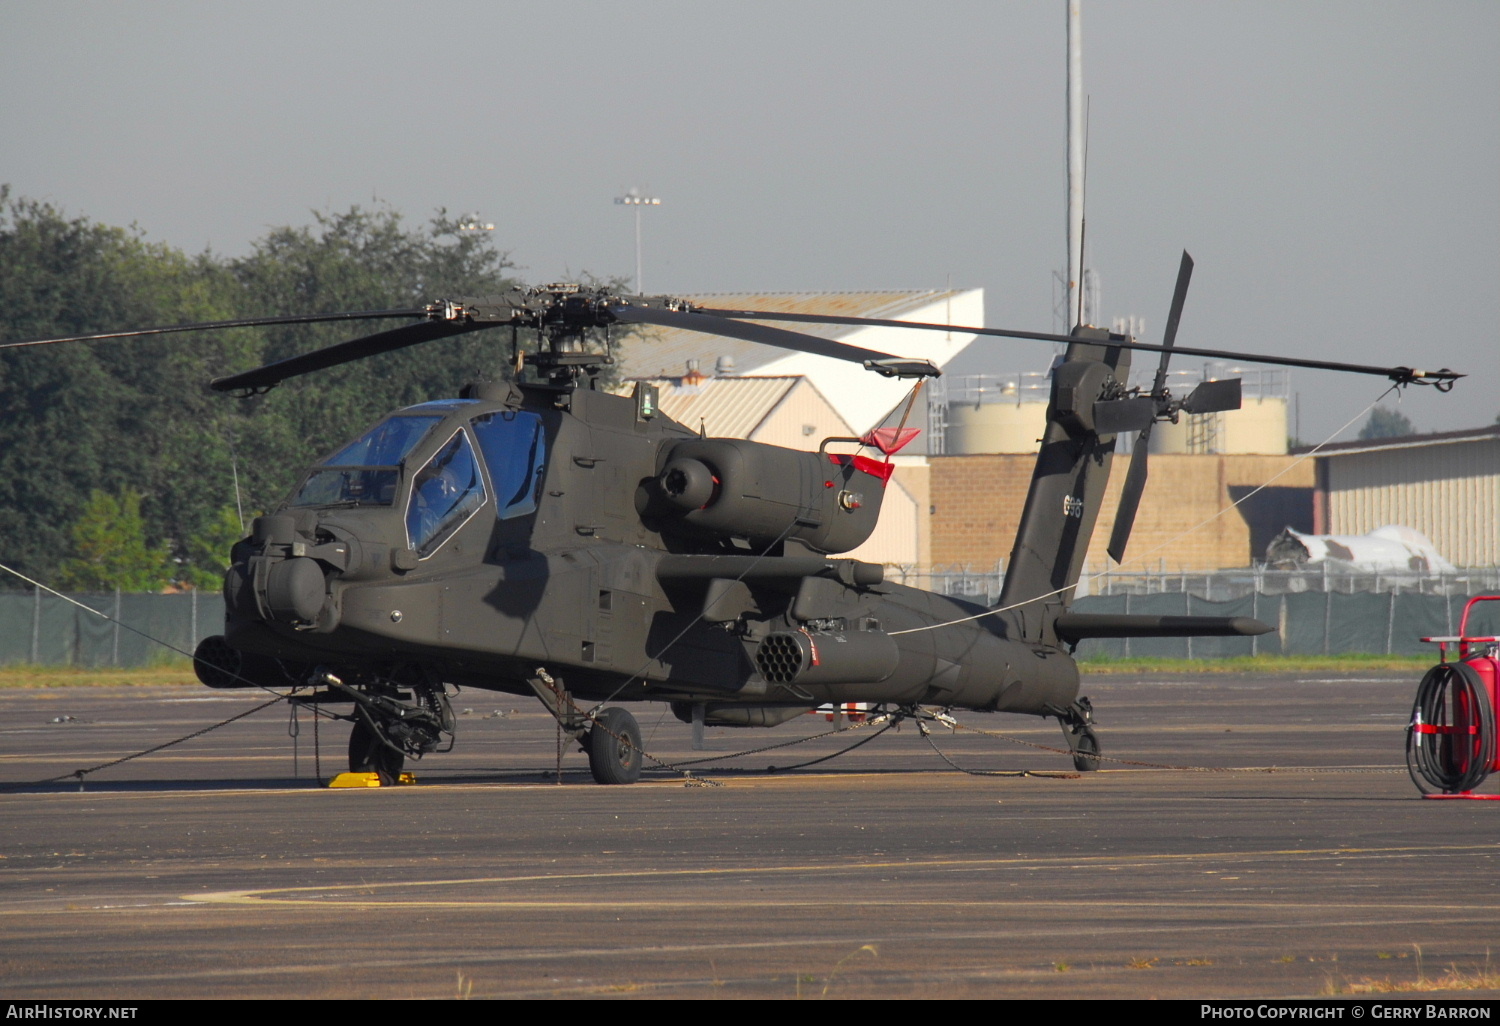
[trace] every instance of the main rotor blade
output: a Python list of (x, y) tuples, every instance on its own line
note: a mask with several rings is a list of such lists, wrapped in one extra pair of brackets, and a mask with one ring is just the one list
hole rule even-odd
[(644, 306), (619, 305), (608, 308), (619, 321), (630, 323), (646, 323), (741, 339), (806, 353), (854, 362), (900, 360), (890, 354), (862, 348), (802, 333), (755, 324), (745, 324), (732, 319), (695, 312), (691, 313)]
[(1125, 552), (1147, 479), (1148, 444), (1150, 429), (1149, 424), (1137, 437), (1116, 514), (1107, 551), (1110, 557), (1118, 564), (1123, 563)]
[(424, 321), (327, 347), (260, 367), (246, 372), (214, 380), (209, 386), (216, 391), (227, 392), (244, 390), (259, 391), (275, 385), (286, 379), (432, 340), (498, 326), (504, 322), (486, 323), (473, 323), (465, 321)]
[[(1079, 342), (1076, 336), (948, 324), (812, 314), (702, 308), (696, 312), (708, 315), (743, 320), (767, 320), (794, 323), (819, 323), (889, 327), (1061, 343)], [(1203, 357), (1232, 361), (1374, 375), (1402, 383), (1417, 381), (1428, 383), (1452, 382), (1467, 375), (1446, 369), (1428, 371), (1405, 366), (1387, 367), (1200, 348), (1173, 346), (1170, 351), (1179, 355)], [(1162, 353), (1170, 350), (1166, 346), (1132, 341), (1128, 336), (1111, 333), (1108, 340), (1095, 343), (1132, 350)]]
[(115, 332), (103, 332), (79, 335), (43, 338), (0, 343), (0, 349), (44, 345), (62, 342), (118, 339), (171, 333), (292, 324), (300, 324), (373, 319), (415, 318), (425, 316), (427, 311), (418, 309), (362, 311), (311, 315), (288, 315), (259, 318), (249, 318), (154, 327)]

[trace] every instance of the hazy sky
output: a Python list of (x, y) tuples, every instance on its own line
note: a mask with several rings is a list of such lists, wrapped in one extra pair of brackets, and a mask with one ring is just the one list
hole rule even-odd
[[(239, 254), (268, 227), (379, 199), (420, 220), (439, 207), (482, 215), (529, 281), (633, 272), (633, 216), (612, 199), (634, 184), (664, 199), (645, 214), (645, 280), (649, 291), (802, 290), (983, 286), (991, 325), (1052, 330), (1053, 272), (1065, 261), (1064, 3), (976, 2), (426, 2), (0, 2), (0, 178), (20, 194), (187, 249)], [(1084, 80), (1090, 98), (1089, 261), (1102, 278), (1105, 314), (1145, 316), (1148, 341), (1158, 340), (1182, 248), (1198, 261), (1179, 341), (1383, 364), (1446, 365), (1475, 374), (1445, 398), (1415, 388), (1401, 407), (1423, 431), (1490, 424), (1500, 409), (1493, 371), (1500, 355), (1500, 3), (1484, 2), (1083, 2)], [(1296, 373), (1303, 438), (1319, 440), (1379, 394), (1378, 380)], [(958, 370), (1010, 370), (1038, 363), (1027, 342), (979, 343)]]

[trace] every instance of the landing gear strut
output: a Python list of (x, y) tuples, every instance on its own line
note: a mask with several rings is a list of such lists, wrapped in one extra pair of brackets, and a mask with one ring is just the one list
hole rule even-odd
[(1088, 698), (1082, 696), (1058, 718), (1070, 748), (1075, 769), (1081, 772), (1097, 771), (1101, 749), (1092, 725), (1092, 706)]
[(390, 748), (364, 720), (362, 713), (356, 712), (356, 719), (349, 739), (348, 758), (350, 771), (357, 773), (377, 773), (383, 786), (398, 782), (405, 760), (404, 753)]
[(329, 688), (299, 700), (311, 704), (336, 701), (352, 702), (354, 707), (348, 750), (349, 770), (354, 773), (376, 773), (384, 785), (398, 782), (407, 756), (419, 759), (425, 754), (438, 750), (445, 734), (451, 741), (456, 721), (442, 684), (404, 683), (386, 679), (366, 679), (351, 685), (330, 672), (320, 671), (314, 679)]
[(592, 777), (598, 784), (631, 784), (639, 780), (643, 762), (640, 730), (634, 716), (625, 709), (615, 707), (604, 709), (592, 717), (579, 710), (560, 680), (540, 668), (528, 682), (534, 692), (557, 721), (562, 731), (578, 742), (588, 755)]

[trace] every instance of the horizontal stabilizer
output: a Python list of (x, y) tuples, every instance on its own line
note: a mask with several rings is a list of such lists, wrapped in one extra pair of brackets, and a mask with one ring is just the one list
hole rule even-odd
[(1069, 613), (1061, 614), (1054, 623), (1058, 638), (1070, 643), (1089, 638), (1154, 638), (1208, 636), (1253, 636), (1272, 632), (1274, 628), (1258, 620), (1247, 617), (1207, 617), (1191, 616)]
[(1142, 430), (1154, 421), (1157, 411), (1157, 404), (1151, 396), (1134, 397), (1100, 401), (1094, 403), (1093, 412), (1096, 433), (1103, 435)]

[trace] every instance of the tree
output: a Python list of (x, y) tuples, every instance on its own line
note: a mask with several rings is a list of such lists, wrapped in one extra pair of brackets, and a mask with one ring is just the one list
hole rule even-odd
[(95, 489), (72, 530), (73, 556), (61, 564), (58, 580), (61, 588), (82, 591), (108, 591), (116, 589), (138, 592), (159, 591), (172, 581), (166, 548), (148, 546), (140, 510), (142, 496), (129, 489), (117, 496)]
[[(248, 535), (235, 506), (224, 506), (202, 532), (190, 537), (185, 546), (185, 556), (180, 557), (176, 576), (179, 582), (196, 589), (215, 591), (222, 586), (225, 572), (230, 565), (229, 554), (233, 545)], [(245, 524), (260, 514), (247, 511)]]
[[(0, 531), (7, 563), (49, 584), (72, 543), (70, 530), (99, 491), (138, 494), (145, 539), (165, 547), (190, 580), (199, 581), (214, 561), (197, 543), (220, 533), (225, 506), (273, 509), (310, 464), (393, 409), (454, 394), (468, 379), (502, 376), (509, 346), (477, 333), (340, 367), (310, 378), (291, 381), (264, 396), (239, 401), (206, 390), (208, 380), (391, 326), (389, 321), (247, 329), (0, 350)], [(482, 295), (510, 288), (509, 262), (488, 235), (464, 232), (442, 211), (426, 225), (410, 226), (389, 207), (314, 215), (312, 226), (274, 228), (241, 260), (186, 253), (144, 240), (140, 233), (67, 216), (51, 205), (15, 198), (0, 186), (0, 341), (155, 325), (276, 314), (415, 307), (440, 297)]]
[[(424, 228), (408, 228), (400, 214), (384, 206), (370, 211), (355, 206), (343, 214), (315, 214), (314, 226), (276, 228), (256, 244), (253, 254), (229, 265), (240, 286), (244, 310), (263, 315), (419, 307), (444, 296), (475, 296), (503, 291), (516, 285), (506, 274), (511, 265), (486, 234), (460, 231), (461, 219), (451, 219), (441, 210)], [(290, 380), (262, 397), (235, 403), (241, 476), (246, 504), (271, 509), (310, 464), (392, 410), (435, 398), (453, 396), (469, 379), (501, 377), (508, 358), (508, 345), (497, 345), (497, 333), (476, 333), (349, 363), (310, 377)], [(388, 330), (392, 322), (288, 326), (262, 331), (259, 351), (217, 373), (225, 374), (341, 342), (367, 331)]]
[(1376, 406), (1371, 412), (1369, 418), (1358, 434), (1358, 439), (1367, 440), (1397, 437), (1415, 434), (1415, 429), (1409, 418), (1399, 412)]
[[(128, 488), (141, 495), (148, 536), (161, 538), (168, 508), (192, 490), (182, 482), (167, 488), (149, 473), (168, 434), (196, 431), (197, 413), (180, 401), (201, 392), (202, 370), (194, 360), (212, 361), (215, 353), (204, 345), (162, 346), (147, 340), (127, 340), (0, 350), (0, 532), (9, 562), (46, 582), (70, 548), (70, 530), (97, 490), (119, 494)], [(0, 338), (8, 340), (230, 316), (233, 311), (233, 277), (209, 256), (191, 258), (166, 246), (146, 243), (138, 233), (68, 217), (50, 205), (12, 198), (0, 186)], [(233, 346), (233, 339), (219, 339), (208, 346)]]

